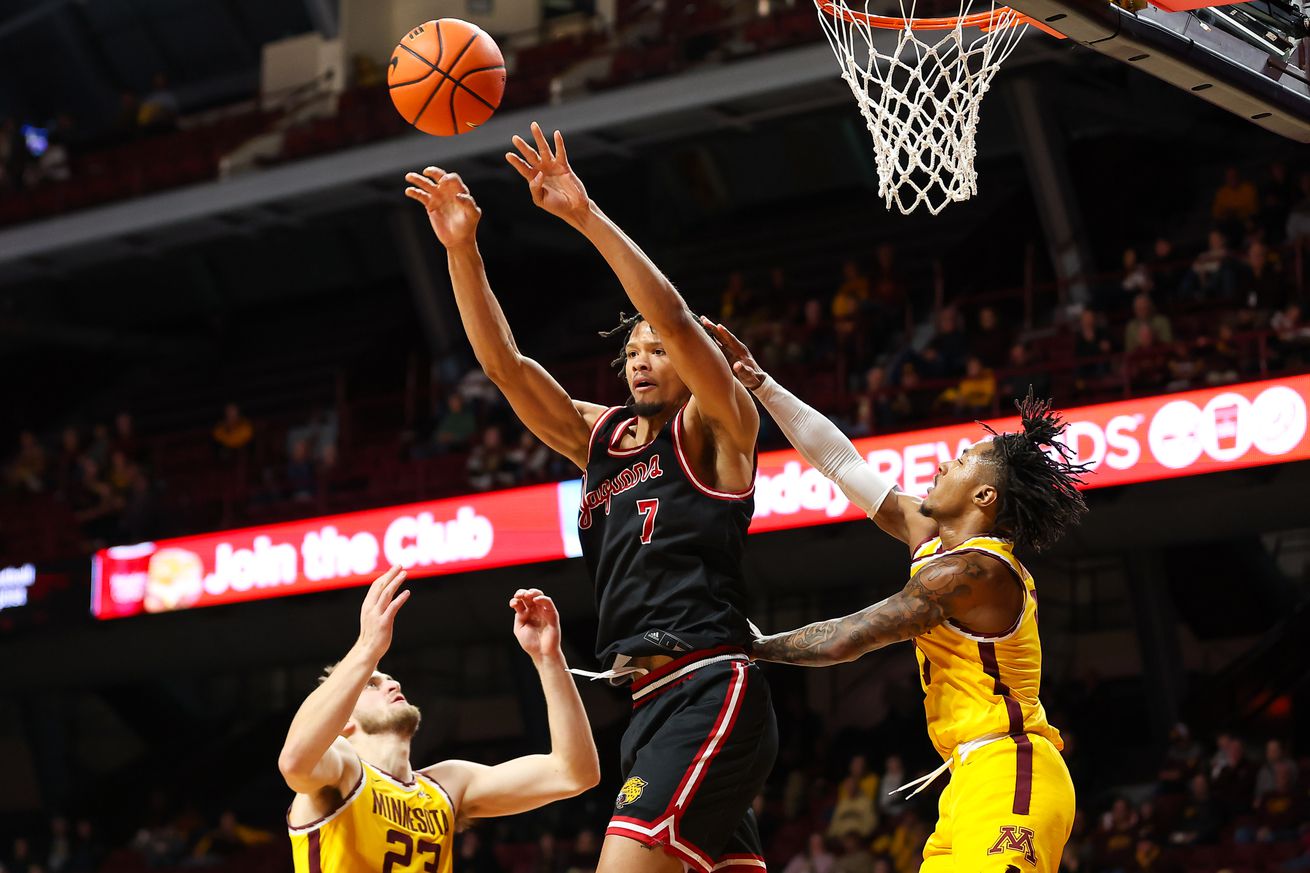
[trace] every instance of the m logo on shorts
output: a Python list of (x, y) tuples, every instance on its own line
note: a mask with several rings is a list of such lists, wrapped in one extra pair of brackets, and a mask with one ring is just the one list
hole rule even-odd
[(621, 788), (616, 801), (616, 808), (621, 809), (637, 801), (641, 796), (648, 783), (639, 777), (633, 776), (626, 781)]
[(988, 851), (988, 855), (997, 855), (1009, 851), (1021, 852), (1029, 863), (1036, 865), (1036, 856), (1034, 842), (1035, 833), (1027, 827), (1001, 826), (999, 838)]

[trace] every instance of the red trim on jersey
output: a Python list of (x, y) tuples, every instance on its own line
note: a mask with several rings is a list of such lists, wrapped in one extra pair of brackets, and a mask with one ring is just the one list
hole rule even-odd
[(718, 656), (724, 654), (745, 654), (744, 650), (739, 647), (726, 645), (707, 649), (694, 651), (673, 660), (632, 681), (629, 689), (634, 693), (662, 678), (696, 661)]
[(356, 798), (363, 785), (365, 778), (365, 763), (360, 759), (361, 772), (357, 781), (350, 791), (345, 796), (342, 803), (334, 810), (304, 825), (291, 825), (291, 805), (288, 806), (285, 818), (289, 831), (303, 832), (308, 829), (316, 828), (337, 814)]
[(675, 416), (673, 430), (675, 451), (682, 469), (694, 487), (708, 496), (722, 500), (742, 500), (752, 495), (755, 487), (755, 472), (757, 459), (753, 460), (751, 485), (747, 489), (738, 492), (720, 491), (713, 489), (702, 483), (693, 471), (682, 446), (682, 418), (686, 408), (685, 404)]
[(1030, 815), (1033, 775), (1033, 746), (1029, 737), (1025, 734), (1020, 734), (1013, 737), (1016, 744), (1016, 782), (1012, 812), (1017, 815)]
[(639, 453), (649, 447), (659, 435), (659, 430), (655, 431), (646, 442), (634, 448), (628, 449), (620, 449), (614, 444), (621, 440), (628, 426), (639, 419), (632, 417), (622, 422), (616, 427), (607, 444), (607, 451), (610, 456), (620, 458), (629, 457)]
[(624, 407), (610, 407), (598, 417), (592, 426), (589, 437), (588, 448), (588, 459), (593, 449), (596, 436), (599, 430), (610, 417), (616, 412)]
[(1019, 585), (1024, 601), (1014, 622), (1007, 630), (999, 633), (991, 633), (975, 631), (962, 623), (953, 619), (947, 619), (946, 623), (953, 628), (970, 636), (985, 639), (1000, 639), (1008, 637), (1015, 633), (1021, 625), (1026, 608), (1026, 600), (1028, 595), (1027, 586), (1018, 569), (1008, 561), (993, 552), (980, 548), (968, 547), (948, 551), (950, 555), (975, 552), (989, 556), (1005, 566), (1013, 575)]
[(320, 831), (316, 829), (309, 834), (308, 843), (308, 859), (309, 873), (322, 873)]

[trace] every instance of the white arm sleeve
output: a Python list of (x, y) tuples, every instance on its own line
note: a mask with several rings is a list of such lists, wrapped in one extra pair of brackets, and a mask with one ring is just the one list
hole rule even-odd
[(895, 483), (875, 471), (860, 455), (850, 440), (825, 416), (804, 403), (767, 375), (764, 382), (753, 392), (791, 443), (812, 466), (840, 487), (849, 500), (873, 518), (888, 494), (895, 488)]

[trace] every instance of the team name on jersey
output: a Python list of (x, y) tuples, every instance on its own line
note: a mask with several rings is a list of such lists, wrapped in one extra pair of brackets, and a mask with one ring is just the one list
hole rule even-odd
[(625, 492), (650, 479), (660, 478), (663, 474), (660, 465), (660, 457), (657, 453), (648, 462), (639, 461), (609, 478), (602, 480), (595, 489), (587, 491), (583, 496), (578, 525), (582, 529), (589, 529), (592, 524), (592, 513), (603, 506), (605, 515), (609, 515), (613, 497)]
[(448, 832), (450, 825), (446, 811), (411, 807), (398, 798), (385, 795), (372, 791), (372, 812), (404, 829), (418, 834), (444, 836)]

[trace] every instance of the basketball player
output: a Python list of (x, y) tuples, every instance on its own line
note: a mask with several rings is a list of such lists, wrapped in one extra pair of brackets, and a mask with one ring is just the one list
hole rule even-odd
[(609, 407), (573, 400), (543, 368), (520, 352), (485, 275), (475, 239), (480, 212), (459, 177), (434, 167), (408, 175), (408, 195), (425, 206), (436, 235), (446, 248), (458, 308), (478, 361), (531, 431), (585, 472), (578, 533), (594, 583), (599, 621), (597, 654), (608, 678), (629, 677), (635, 712), (622, 744), (623, 782), (602, 848), (599, 873), (670, 873), (684, 869), (765, 868), (751, 804), (767, 777), (777, 749), (776, 725), (766, 682), (744, 652), (750, 640), (741, 557), (752, 510), (758, 416), (752, 397), (734, 378), (723, 356), (672, 285), (640, 250), (593, 202), (569, 165), (562, 135), (555, 133), (553, 147), (534, 123), (534, 146), (516, 136), (517, 155), (506, 156), (528, 183), (535, 203), (585, 234), (610, 265), (641, 315), (624, 319), (616, 332), (624, 343), (618, 361), (631, 396), (626, 407)]
[(597, 756), (588, 721), (560, 648), (559, 616), (551, 599), (537, 589), (519, 590), (509, 602), (515, 613), (514, 634), (538, 669), (547, 704), (552, 746), (550, 754), (525, 756), (492, 767), (452, 759), (415, 771), (410, 767), (410, 743), (420, 723), (420, 711), (406, 700), (397, 681), (376, 667), (390, 646), (394, 620), (410, 591), (398, 592), (406, 573), (394, 566), (371, 584), (362, 606), (359, 639), (344, 658), (328, 671), (294, 716), (278, 764), (288, 786), (296, 793), (287, 815), (296, 873), (362, 873), (366, 871), (451, 873), (454, 832), (460, 820), (515, 814), (581, 793), (600, 781)]
[(1014, 555), (1015, 545), (1041, 550), (1057, 541), (1087, 510), (1077, 486), (1086, 467), (1071, 462), (1072, 451), (1058, 440), (1063, 430), (1061, 419), (1031, 395), (1018, 404), (1021, 430), (996, 434), (941, 464), (925, 499), (902, 494), (859, 455), (854, 446), (826, 417), (806, 405), (764, 373), (746, 347), (723, 327), (708, 322), (744, 385), (749, 386), (797, 450), (887, 532), (908, 545), (911, 554), (910, 579), (900, 592), (853, 615), (754, 640), (752, 655), (757, 659), (810, 666), (844, 663), (893, 643), (912, 639), (920, 668), (930, 738), (945, 762), (938, 771), (910, 785), (925, 786), (948, 767), (954, 772), (940, 799), (938, 825), (925, 846), (922, 871), (1057, 871), (1074, 816), (1074, 788), (1060, 753), (1063, 744), (1038, 699), (1041, 659), (1034, 580)]

